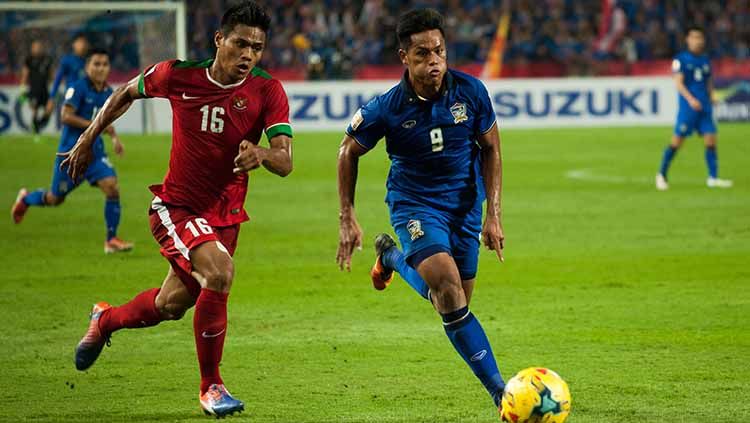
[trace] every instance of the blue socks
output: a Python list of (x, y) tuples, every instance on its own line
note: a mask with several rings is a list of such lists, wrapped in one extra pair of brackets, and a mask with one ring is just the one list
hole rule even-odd
[(45, 206), (44, 198), (46, 193), (45, 189), (38, 189), (26, 195), (23, 200), (26, 205), (31, 206)]
[(660, 174), (666, 178), (667, 172), (677, 150), (669, 144), (663, 152), (663, 156), (660, 168)]
[(120, 220), (121, 210), (119, 198), (107, 198), (106, 200), (104, 212), (107, 229), (107, 242), (111, 239), (116, 236), (117, 229)]
[(429, 288), (417, 271), (406, 263), (403, 253), (397, 248), (397, 247), (393, 247), (383, 253), (382, 260), (383, 265), (392, 269), (399, 273), (404, 280), (421, 296), (425, 299), (429, 300)]
[(718, 161), (717, 156), (716, 145), (711, 147), (706, 147), (705, 152), (705, 158), (708, 169), (709, 175), (712, 178), (718, 178)]
[(446, 334), (456, 350), (473, 371), (476, 376), (482, 383), (497, 405), (499, 405), (505, 385), (497, 366), (491, 347), (484, 331), (479, 322), (466, 306), (456, 311), (445, 314), (441, 314)]

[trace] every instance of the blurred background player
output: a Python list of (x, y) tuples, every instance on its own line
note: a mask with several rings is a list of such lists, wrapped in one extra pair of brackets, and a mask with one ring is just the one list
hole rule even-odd
[[(106, 239), (104, 245), (105, 254), (132, 250), (133, 244), (117, 238), (117, 233), (121, 212), (119, 191), (116, 174), (105, 152), (102, 137), (97, 137), (92, 147), (93, 160), (86, 170), (82, 178), (72, 179), (60, 167), (63, 158), (58, 156), (55, 162), (50, 190), (40, 189), (29, 193), (24, 187), (19, 191), (17, 200), (12, 209), (12, 216), (16, 224), (21, 222), (29, 206), (56, 206), (63, 203), (67, 195), (77, 187), (84, 178), (93, 186), (98, 186), (105, 195), (105, 204), (104, 211), (106, 226)], [(98, 110), (102, 107), (112, 93), (112, 88), (106, 83), (110, 70), (109, 55), (105, 50), (93, 49), (86, 60), (86, 77), (79, 80), (66, 90), (64, 103), (61, 112), (61, 120), (63, 128), (58, 151), (60, 153), (70, 150), (84, 130), (89, 127)], [(123, 146), (113, 127), (109, 126), (106, 131), (112, 140), (114, 152), (118, 155), (124, 154)]]
[[(68, 167), (72, 178), (82, 174), (91, 158), (91, 145), (97, 136), (128, 109), (134, 100), (154, 97), (170, 99), (173, 114), (172, 141), (168, 171), (163, 183), (149, 187), (154, 196), (149, 214), (152, 232), (170, 266), (161, 287), (143, 291), (126, 304), (115, 307), (103, 302), (97, 303), (92, 312), (88, 330), (76, 348), (75, 362), (77, 370), (84, 370), (93, 365), (113, 332), (126, 328), (142, 328), (156, 325), (165, 320), (178, 320), (194, 305), (193, 327), (200, 372), (199, 403), (205, 413), (220, 417), (244, 410), (244, 403), (231, 395), (225, 386), (219, 370), (227, 329), (227, 301), (234, 277), (233, 255), (236, 247), (241, 224), (249, 219), (244, 206), (250, 172), (262, 166), (283, 178), (292, 171), (291, 139), (292, 131), (289, 121), (289, 104), (281, 83), (256, 66), (262, 57), (271, 20), (262, 7), (251, 1), (244, 1), (228, 9), (221, 20), (221, 25), (214, 35), (215, 55), (213, 59), (198, 61), (169, 60), (154, 64), (124, 86), (117, 89), (95, 120), (68, 153), (62, 167)], [(269, 149), (258, 145), (264, 132), (268, 140)]]
[(21, 74), (20, 83), (22, 87), (22, 92), (26, 92), (32, 114), (31, 125), (32, 131), (35, 135), (35, 141), (38, 141), (38, 132), (45, 126), (49, 119), (52, 110), (48, 108), (49, 92), (49, 84), (51, 79), (52, 69), (52, 59), (46, 54), (43, 43), (38, 40), (34, 40), (31, 44), (30, 53), (24, 63)]
[(708, 171), (707, 187), (727, 188), (732, 186), (732, 181), (718, 178), (717, 137), (717, 129), (713, 114), (713, 107), (714, 89), (712, 80), (710, 59), (705, 53), (705, 38), (702, 28), (692, 26), (687, 29), (685, 39), (687, 46), (687, 50), (680, 53), (674, 58), (672, 66), (675, 81), (679, 95), (678, 113), (671, 144), (665, 148), (659, 172), (656, 176), (656, 188), (663, 191), (668, 189), (667, 174), (670, 165), (676, 153), (687, 138), (696, 130), (704, 138), (705, 150), (705, 159)]
[(79, 34), (73, 38), (71, 52), (62, 56), (60, 63), (55, 76), (50, 93), (50, 97), (46, 107), (49, 114), (54, 108), (54, 102), (57, 97), (58, 89), (64, 79), (66, 90), (79, 80), (86, 76), (85, 67), (87, 54), (89, 47), (89, 43), (85, 35)]
[[(456, 351), (476, 375), (498, 407), (505, 387), (489, 342), (479, 320), (468, 310), (477, 271), (480, 236), (488, 248), (495, 251), (501, 262), (504, 239), (500, 215), (501, 167), (499, 134), (494, 111), (487, 91), (481, 81), (464, 73), (448, 69), (443, 17), (434, 9), (417, 9), (400, 16), (396, 31), (400, 47), (398, 54), (406, 69), (399, 85), (371, 101), (356, 113), (347, 129), (339, 152), (340, 239), (337, 260), (340, 267), (349, 269), (354, 248), (362, 245), (362, 231), (354, 213), (354, 197), (359, 157), (367, 153), (384, 137), (391, 162), (386, 195), (392, 225), (404, 249), (402, 254), (388, 235), (377, 236), (375, 244), (378, 257), (371, 273), (374, 288), (382, 290), (389, 284), (395, 269), (423, 297), (430, 300), (442, 319), (445, 332)], [(486, 197), (487, 202), (485, 219), (482, 225), (482, 206)]]

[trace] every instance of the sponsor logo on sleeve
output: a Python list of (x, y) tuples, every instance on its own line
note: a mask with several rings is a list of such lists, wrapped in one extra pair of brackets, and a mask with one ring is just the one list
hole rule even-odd
[(351, 120), (350, 125), (353, 131), (356, 131), (357, 129), (364, 120), (361, 109), (361, 107), (354, 115)]

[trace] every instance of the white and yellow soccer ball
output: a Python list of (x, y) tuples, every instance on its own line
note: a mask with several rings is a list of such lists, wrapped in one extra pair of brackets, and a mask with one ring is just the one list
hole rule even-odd
[(545, 368), (533, 367), (521, 371), (508, 381), (502, 399), (501, 418), (502, 422), (517, 423), (564, 423), (571, 411), (571, 399), (569, 389), (565, 381), (554, 371)]

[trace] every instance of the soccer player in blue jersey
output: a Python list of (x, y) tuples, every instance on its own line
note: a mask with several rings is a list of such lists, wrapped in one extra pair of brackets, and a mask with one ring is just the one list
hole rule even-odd
[[(340, 268), (349, 270), (354, 249), (362, 246), (362, 232), (355, 215), (354, 198), (359, 158), (373, 148), (383, 136), (391, 163), (386, 196), (391, 222), (404, 250), (400, 252), (391, 236), (380, 234), (375, 241), (377, 260), (370, 274), (376, 289), (383, 289), (391, 282), (394, 271), (398, 272), (415, 291), (430, 301), (442, 318), (444, 330), (455, 349), (482, 383), (498, 407), (505, 386), (486, 335), (478, 320), (469, 309), (477, 268), (480, 237), (501, 262), (504, 238), (501, 220), (501, 160), (499, 135), (495, 115), (487, 90), (478, 79), (448, 68), (442, 16), (433, 9), (412, 10), (400, 17), (397, 27), (400, 58), (406, 69), (400, 83), (384, 94), (377, 97), (357, 111), (348, 127), (340, 148), (338, 162), (338, 185), (340, 201), (340, 236), (337, 259)], [(482, 205), (486, 199), (486, 211), (482, 225)]]
[(87, 52), (89, 48), (89, 44), (87, 39), (83, 34), (75, 35), (72, 44), (72, 52), (63, 56), (60, 61), (59, 67), (55, 75), (50, 94), (50, 97), (47, 103), (47, 112), (51, 113), (54, 107), (54, 100), (56, 99), (59, 88), (63, 80), (65, 81), (66, 90), (72, 86), (76, 82), (86, 76), (85, 68)]
[(732, 186), (732, 181), (718, 178), (717, 139), (717, 129), (713, 114), (712, 102), (713, 98), (713, 83), (711, 77), (711, 67), (709, 57), (704, 53), (705, 43), (705, 37), (702, 28), (692, 26), (686, 32), (686, 38), (687, 50), (680, 53), (674, 58), (672, 66), (676, 85), (679, 93), (679, 101), (677, 118), (671, 143), (664, 151), (660, 169), (655, 180), (657, 189), (663, 191), (668, 189), (667, 174), (670, 165), (676, 153), (688, 136), (695, 130), (704, 137), (705, 151), (705, 158), (708, 169), (707, 187), (727, 188)]
[[(86, 77), (81, 79), (66, 90), (64, 103), (61, 112), (63, 127), (58, 153), (63, 153), (70, 150), (84, 131), (91, 123), (98, 110), (100, 110), (114, 90), (106, 83), (110, 68), (108, 52), (94, 48), (90, 53), (86, 61)], [(98, 186), (106, 197), (104, 211), (107, 235), (104, 245), (105, 254), (132, 250), (133, 244), (117, 238), (117, 232), (121, 211), (116, 173), (105, 152), (102, 139), (98, 138), (93, 146), (94, 158), (83, 176), (93, 186)], [(60, 169), (60, 164), (64, 158), (58, 155), (53, 168), (53, 176), (50, 190), (41, 189), (31, 192), (22, 187), (10, 213), (17, 224), (21, 222), (30, 206), (56, 206), (62, 204), (68, 194), (80, 184), (83, 180), (72, 180), (65, 171)], [(107, 132), (112, 140), (114, 152), (118, 155), (123, 155), (123, 146), (113, 127), (108, 127)]]

